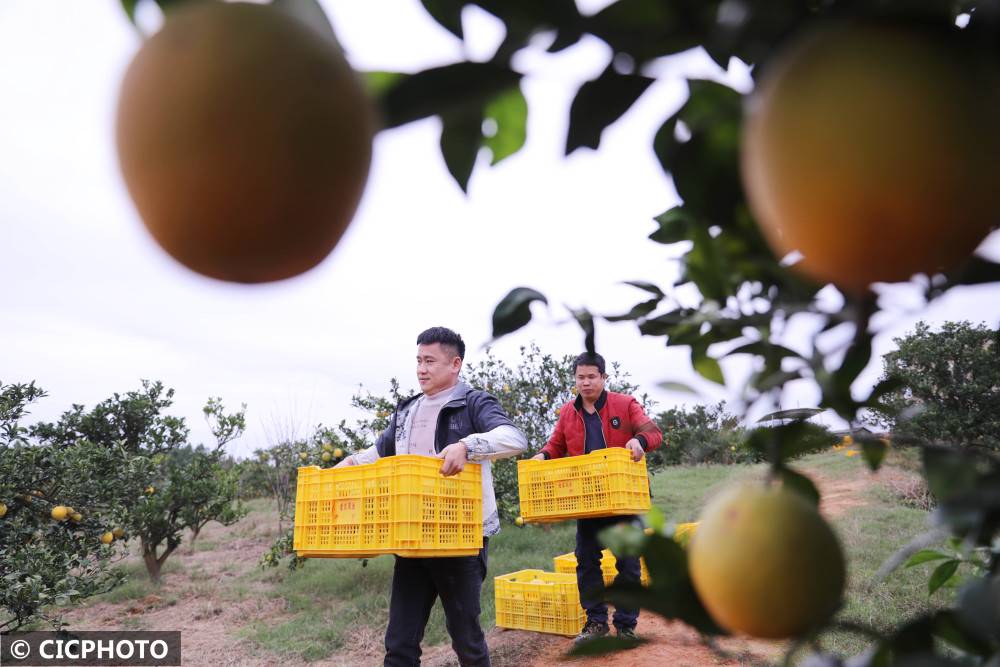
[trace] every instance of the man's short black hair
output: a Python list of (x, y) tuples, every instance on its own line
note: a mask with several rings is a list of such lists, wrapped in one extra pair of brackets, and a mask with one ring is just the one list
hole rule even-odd
[(574, 364), (574, 374), (579, 366), (596, 366), (602, 376), (606, 373), (606, 363), (604, 358), (599, 354), (595, 353), (585, 352), (576, 357)]
[(417, 345), (430, 345), (438, 342), (442, 347), (452, 347), (456, 355), (464, 360), (464, 356), (466, 347), (464, 342), (459, 334), (445, 327), (432, 327), (420, 333), (417, 339)]

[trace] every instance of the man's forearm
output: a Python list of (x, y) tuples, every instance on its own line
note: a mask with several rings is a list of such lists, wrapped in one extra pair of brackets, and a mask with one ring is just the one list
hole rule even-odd
[(366, 464), (374, 462), (380, 458), (375, 445), (373, 445), (351, 455), (355, 464)]
[(524, 452), (527, 448), (527, 440), (523, 433), (515, 427), (510, 425), (502, 425), (484, 433), (472, 434), (461, 439), (466, 444), (468, 460), (472, 462), (488, 461), (516, 456)]

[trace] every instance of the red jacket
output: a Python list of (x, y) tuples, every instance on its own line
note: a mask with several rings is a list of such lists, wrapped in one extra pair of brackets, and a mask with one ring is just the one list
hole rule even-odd
[[(624, 447), (631, 438), (636, 438), (647, 452), (659, 446), (662, 441), (662, 434), (654, 421), (646, 415), (638, 401), (629, 395), (605, 391), (595, 404), (601, 419), (604, 438), (606, 447)], [(582, 414), (583, 408), (582, 397), (578, 398), (563, 405), (554, 432), (542, 450), (550, 459), (585, 454), (585, 426)]]

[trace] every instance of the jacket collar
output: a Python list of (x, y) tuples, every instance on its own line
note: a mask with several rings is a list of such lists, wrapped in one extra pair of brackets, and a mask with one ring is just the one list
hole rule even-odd
[[(607, 402), (608, 392), (605, 388), (595, 403), (595, 409), (598, 413), (603, 409)], [(578, 412), (583, 412), (583, 400), (581, 395), (578, 395), (574, 401), (574, 406)]]
[[(465, 405), (467, 394), (473, 389), (461, 379), (453, 388), (453, 392), (451, 398), (444, 407), (451, 407)], [(411, 404), (424, 394), (418, 393), (400, 401), (397, 406), (397, 411)]]

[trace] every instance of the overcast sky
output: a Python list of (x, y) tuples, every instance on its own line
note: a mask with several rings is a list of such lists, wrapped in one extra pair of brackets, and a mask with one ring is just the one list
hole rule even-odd
[[(0, 233), (4, 324), (0, 329), (0, 379), (5, 383), (35, 381), (49, 392), (27, 421), (55, 418), (73, 403), (92, 405), (114, 393), (137, 389), (141, 378), (158, 379), (177, 390), (174, 414), (187, 418), (198, 441), (209, 437), (199, 410), (208, 396), (221, 396), (227, 405), (248, 404), (248, 433), (229, 447), (238, 456), (265, 445), (269, 434), (294, 424), (303, 436), (316, 424), (353, 416), (348, 399), (359, 383), (382, 393), (392, 375), (413, 387), (415, 334), (429, 326), (444, 325), (459, 330), (471, 348), (466, 360), (475, 363), (489, 337), (491, 310), (511, 287), (524, 284), (542, 290), (554, 305), (538, 311), (534, 324), (494, 346), (501, 357), (514, 362), (519, 346), (533, 340), (552, 354), (578, 353), (583, 339), (561, 304), (612, 314), (628, 310), (643, 294), (619, 282), (644, 279), (666, 286), (677, 276), (676, 250), (647, 241), (655, 216), (679, 201), (650, 150), (652, 134), (687, 94), (681, 74), (722, 77), (744, 90), (750, 83), (746, 68), (736, 63), (724, 74), (698, 53), (665, 60), (653, 69), (661, 78), (622, 121), (606, 131), (600, 152), (584, 151), (562, 158), (569, 104), (578, 85), (602, 71), (611, 55), (602, 43), (588, 40), (560, 54), (527, 53), (517, 61), (530, 109), (527, 146), (492, 170), (481, 159), (466, 197), (448, 176), (438, 151), (439, 123), (431, 119), (378, 135), (367, 192), (354, 221), (334, 253), (317, 268), (293, 280), (262, 286), (229, 285), (192, 274), (160, 251), (140, 224), (118, 171), (112, 133), (117, 86), (141, 39), (114, 0), (1, 0), (0, 5)], [(503, 36), (498, 24), (478, 9), (464, 13), (469, 47), (435, 25), (415, 0), (340, 0), (324, 3), (352, 63), (360, 70), (414, 71), (466, 57), (486, 59)], [(662, 407), (698, 399), (657, 390), (656, 383), (670, 379), (696, 385), (710, 402), (728, 394), (693, 376), (685, 349), (664, 348), (662, 339), (640, 338), (632, 324), (598, 324), (598, 346), (608, 359), (619, 361)], [(875, 349), (882, 353), (917, 320), (971, 319), (995, 326), (1000, 318), (1000, 290), (960, 289), (928, 311), (908, 311), (906, 289), (894, 298), (892, 323), (883, 318)], [(788, 392), (785, 407), (811, 405), (817, 394), (802, 383)], [(734, 388), (745, 377), (746, 365), (737, 360), (723, 363)], [(994, 234), (985, 253), (1000, 259), (1000, 239)], [(858, 385), (872, 382), (879, 373), (874, 362)], [(606, 3), (580, 2), (588, 12)]]

